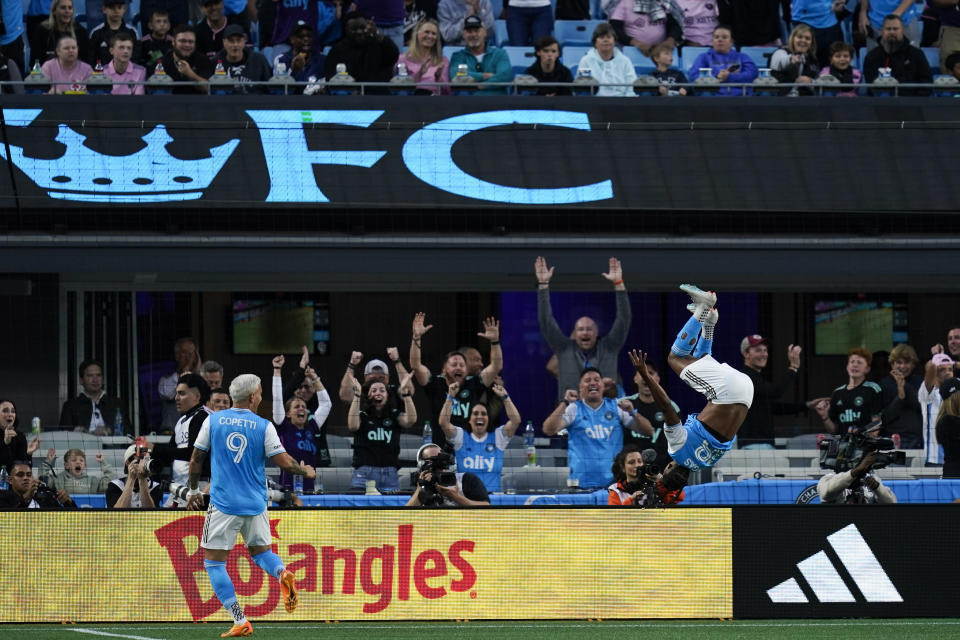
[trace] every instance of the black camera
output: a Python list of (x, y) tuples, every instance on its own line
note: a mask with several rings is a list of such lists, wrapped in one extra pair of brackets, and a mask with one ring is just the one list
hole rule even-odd
[[(186, 505), (188, 498), (189, 486), (174, 482), (165, 483), (165, 490), (177, 500)], [(203, 509), (204, 511), (208, 508), (210, 498), (208, 494), (201, 494)]]
[[(416, 481), (420, 488), (419, 500), (422, 505), (444, 505), (444, 497), (436, 491), (436, 486), (453, 487), (457, 485), (456, 474), (446, 468), (454, 463), (454, 458), (448, 452), (440, 452), (435, 456), (421, 460), (417, 474)], [(422, 477), (423, 472), (431, 472), (431, 477), (428, 481)]]
[(869, 469), (880, 469), (892, 464), (904, 465), (906, 461), (906, 452), (895, 450), (895, 444), (890, 437), (871, 437), (871, 433), (876, 432), (881, 426), (880, 421), (875, 421), (862, 430), (849, 432), (839, 437), (831, 436), (822, 436), (819, 441), (820, 455), (820, 466), (840, 473), (855, 468), (868, 453), (875, 452), (875, 460)]

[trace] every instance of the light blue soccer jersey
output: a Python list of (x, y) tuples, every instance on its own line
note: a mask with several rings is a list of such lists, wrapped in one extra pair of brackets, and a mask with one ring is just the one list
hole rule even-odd
[(246, 409), (231, 409), (214, 413), (205, 420), (194, 446), (211, 454), (211, 479), (210, 502), (221, 512), (232, 515), (245, 516), (261, 514), (267, 507), (265, 464), (267, 458), (285, 452), (274, 426), (271, 422)]
[(604, 398), (603, 402), (597, 409), (593, 409), (582, 401), (578, 401), (568, 406), (564, 414), (564, 420), (568, 429), (568, 460), (571, 478), (578, 479), (580, 487), (607, 487), (613, 480), (611, 468), (616, 455), (623, 447), (623, 435), (621, 425), (628, 425), (632, 423), (632, 418), (618, 407), (616, 399)]
[(501, 492), (501, 479), (504, 456), (504, 450), (509, 443), (509, 438), (503, 435), (503, 425), (492, 433), (487, 433), (484, 439), (479, 442), (469, 433), (460, 427), (456, 427), (455, 437), (450, 441), (456, 452), (457, 471), (462, 472), (469, 471), (480, 478), (488, 492)]
[(719, 441), (705, 429), (696, 414), (690, 414), (685, 423), (681, 428), (685, 435), (685, 442), (675, 451), (673, 441), (669, 444), (668, 451), (672, 458), (679, 464), (692, 470), (711, 467), (728, 451), (733, 448), (736, 441), (736, 437), (726, 442)]

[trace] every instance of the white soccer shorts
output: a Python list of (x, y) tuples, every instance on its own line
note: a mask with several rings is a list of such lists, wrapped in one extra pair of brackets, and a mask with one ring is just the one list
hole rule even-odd
[(218, 510), (211, 503), (208, 508), (200, 544), (202, 548), (208, 549), (231, 550), (235, 545), (238, 532), (247, 546), (269, 546), (272, 540), (267, 509), (257, 515), (249, 516), (241, 516), (226, 514)]
[(719, 363), (712, 356), (707, 355), (686, 366), (681, 372), (680, 376), (690, 387), (706, 396), (707, 399), (716, 404), (744, 404), (748, 409), (751, 405), (754, 391), (752, 381), (747, 375), (731, 367), (725, 363)]

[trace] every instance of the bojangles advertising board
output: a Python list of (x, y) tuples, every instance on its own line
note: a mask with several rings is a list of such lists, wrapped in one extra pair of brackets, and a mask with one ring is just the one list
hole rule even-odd
[[(545, 618), (711, 618), (732, 616), (731, 510), (524, 509), (410, 511), (406, 510), (270, 511), (273, 548), (296, 574), (300, 606), (293, 615), (283, 611), (278, 583), (255, 566), (242, 544), (233, 550), (226, 566), (248, 617), (253, 619), (302, 620)], [(228, 619), (211, 589), (198, 544), (204, 515), (178, 511), (138, 512), (83, 511), (67, 513), (36, 512), (0, 514), (5, 532), (19, 532), (0, 541), (0, 561), (7, 583), (16, 585), (0, 608), (0, 622), (99, 621), (192, 621)]]

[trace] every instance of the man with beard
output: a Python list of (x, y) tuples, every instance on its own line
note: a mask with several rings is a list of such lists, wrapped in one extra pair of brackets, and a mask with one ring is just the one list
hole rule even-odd
[[(920, 49), (910, 44), (909, 40), (905, 37), (902, 19), (898, 15), (890, 14), (884, 20), (878, 47), (869, 52), (864, 58), (863, 71), (867, 83), (872, 83), (879, 77), (879, 68), (890, 68), (892, 76), (900, 83), (932, 83), (933, 76), (925, 55)], [(900, 96), (925, 96), (930, 95), (931, 90), (925, 88), (899, 89)]]
[(197, 86), (173, 86), (173, 94), (207, 94), (206, 82), (213, 73), (213, 65), (207, 57), (198, 51), (196, 47), (197, 42), (195, 29), (188, 25), (181, 25), (174, 28), (173, 47), (171, 51), (163, 55), (150, 74), (157, 73), (157, 65), (162, 64), (166, 74), (174, 81), (192, 81), (202, 83)]
[[(486, 339), (491, 343), (490, 364), (481, 371), (479, 376), (468, 376), (466, 360), (460, 352), (451, 352), (446, 355), (441, 374), (432, 376), (429, 368), (422, 364), (421, 343), (422, 338), (434, 325), (424, 325), (426, 314), (421, 312), (415, 315), (412, 326), (412, 340), (410, 348), (410, 364), (417, 381), (426, 391), (430, 404), (430, 413), (425, 417), (437, 424), (441, 410), (447, 398), (449, 385), (455, 382), (459, 383), (459, 392), (456, 399), (457, 405), (449, 420), (453, 425), (469, 430), (469, 419), (472, 408), (482, 397), (486, 389), (493, 384), (503, 367), (502, 351), (500, 345), (499, 321), (491, 317), (484, 320), (484, 331), (477, 335)], [(447, 443), (441, 428), (433, 429), (433, 441), (442, 447)]]
[(614, 286), (616, 300), (616, 318), (607, 335), (599, 338), (597, 324), (592, 318), (584, 316), (576, 321), (572, 338), (564, 334), (555, 320), (550, 302), (549, 288), (555, 267), (548, 267), (545, 258), (537, 257), (535, 264), (535, 271), (538, 283), (538, 319), (542, 335), (557, 357), (558, 396), (563, 399), (565, 391), (576, 387), (579, 374), (584, 368), (593, 367), (599, 370), (602, 376), (617, 378), (617, 356), (626, 339), (631, 320), (631, 308), (623, 280), (621, 262), (612, 256), (609, 261), (609, 271), (601, 275)]
[[(331, 48), (325, 63), (325, 76), (328, 81), (337, 73), (337, 65), (341, 63), (345, 64), (347, 73), (359, 82), (389, 82), (393, 75), (393, 70), (399, 56), (399, 51), (396, 45), (388, 38), (383, 37), (378, 31), (376, 25), (357, 14), (351, 14), (346, 21), (346, 36)], [(366, 93), (387, 93), (386, 88), (367, 89)]]

